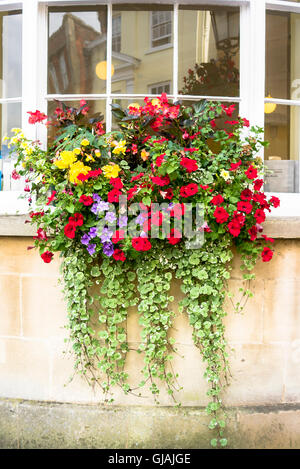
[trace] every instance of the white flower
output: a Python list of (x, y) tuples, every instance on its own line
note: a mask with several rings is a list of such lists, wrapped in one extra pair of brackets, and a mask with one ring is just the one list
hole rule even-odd
[(224, 178), (224, 179), (226, 182), (229, 178), (230, 180), (230, 173), (227, 171), (223, 169), (222, 169), (220, 173), (220, 176)]

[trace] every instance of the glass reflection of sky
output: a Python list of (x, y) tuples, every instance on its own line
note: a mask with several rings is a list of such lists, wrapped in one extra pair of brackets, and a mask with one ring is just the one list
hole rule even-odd
[(21, 14), (2, 16), (2, 48), (3, 52), (2, 65), (2, 92), (1, 97), (5, 98), (10, 97), (17, 97), (21, 96), (22, 90), (22, 18)]

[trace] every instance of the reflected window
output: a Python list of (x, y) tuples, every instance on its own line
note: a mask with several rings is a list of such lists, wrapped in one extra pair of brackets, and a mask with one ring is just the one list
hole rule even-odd
[(163, 93), (170, 94), (171, 84), (171, 83), (169, 80), (168, 82), (153, 84), (154, 85), (149, 85), (149, 94), (161, 95)]
[(0, 12), (0, 51), (1, 55), (0, 66), (0, 77), (1, 81), (0, 92), (0, 98), (21, 97), (22, 91), (22, 17), (21, 12), (17, 11), (18, 12)]
[[(129, 94), (141, 94), (145, 95), (150, 92), (148, 87), (156, 84), (169, 82), (169, 93), (172, 93), (173, 58), (172, 37), (172, 24), (173, 6), (152, 4), (134, 5), (120, 4), (118, 5), (113, 5), (113, 17), (120, 17), (120, 51), (116, 51), (113, 43), (112, 48), (112, 68), (111, 72), (112, 80), (112, 93)], [(94, 53), (96, 56), (99, 52), (95, 49)], [(165, 47), (168, 43), (171, 47)]]
[(153, 48), (158, 47), (172, 43), (172, 12), (168, 11), (151, 11), (151, 47)]
[(106, 92), (106, 71), (107, 11), (105, 6), (99, 6), (95, 7), (57, 7), (49, 8), (49, 17), (48, 60), (48, 94), (61, 93), (80, 94), (97, 93), (101, 94)]
[(117, 15), (112, 18), (112, 50), (115, 52), (120, 52), (121, 50), (121, 15)]
[(179, 34), (178, 41), (179, 51), (178, 64), (179, 74), (178, 81), (180, 94), (215, 96), (239, 96), (239, 54), (240, 50), (239, 17), (239, 9), (226, 7), (212, 9), (182, 6), (179, 10)]

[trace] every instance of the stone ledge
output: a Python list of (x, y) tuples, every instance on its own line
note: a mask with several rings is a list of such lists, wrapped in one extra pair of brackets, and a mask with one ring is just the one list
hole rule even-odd
[[(296, 239), (300, 238), (300, 217), (269, 217), (264, 224), (264, 234), (271, 236), (274, 238)], [(36, 231), (33, 226), (24, 222), (29, 219), (28, 215), (0, 215), (0, 236), (18, 236), (20, 237), (33, 236)]]
[[(16, 400), (1, 398), (0, 403), (0, 449), (14, 448), (29, 449), (88, 449), (92, 448), (103, 449), (199, 449), (210, 448), (211, 431), (207, 426), (210, 418), (201, 407), (159, 407), (94, 405)], [(300, 449), (299, 404), (279, 404), (271, 406), (247, 407), (236, 407), (227, 409), (228, 421), (226, 432), (230, 449)]]

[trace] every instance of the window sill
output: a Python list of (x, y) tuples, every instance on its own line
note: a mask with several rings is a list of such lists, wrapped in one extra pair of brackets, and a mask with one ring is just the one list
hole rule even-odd
[[(268, 217), (264, 225), (264, 234), (277, 239), (300, 239), (300, 217), (273, 217)], [(23, 237), (35, 235), (36, 231), (33, 225), (27, 224), (24, 222), (29, 219), (28, 215), (0, 215), (0, 236), (14, 236)]]

